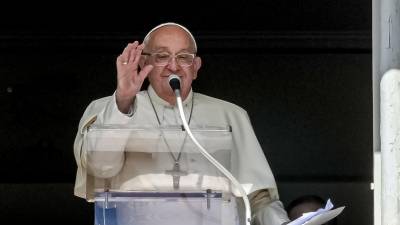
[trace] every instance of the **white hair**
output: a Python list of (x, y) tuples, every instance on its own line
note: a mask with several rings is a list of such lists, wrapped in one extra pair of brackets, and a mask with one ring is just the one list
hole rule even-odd
[(177, 26), (184, 30), (184, 31), (188, 33), (192, 40), (194, 45), (194, 49), (196, 53), (197, 51), (197, 44), (195, 39), (191, 32), (185, 27), (179, 24), (172, 22), (166, 22), (168, 23), (163, 23), (159, 25), (158, 25), (149, 31), (146, 35), (143, 40), (143, 43), (147, 44), (149, 40), (150, 36), (151, 33), (156, 30), (162, 27), (167, 26)]

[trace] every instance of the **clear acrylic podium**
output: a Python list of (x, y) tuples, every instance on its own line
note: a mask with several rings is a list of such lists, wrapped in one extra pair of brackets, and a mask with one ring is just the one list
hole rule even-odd
[[(95, 225), (189, 225), (234, 225), (243, 224), (243, 218), (244, 208), (240, 195), (228, 179), (200, 153), (182, 127), (178, 126), (162, 127), (143, 127), (108, 125), (92, 125), (89, 129), (83, 142), (86, 149), (87, 185), (87, 197), (94, 200), (95, 210)], [(201, 145), (229, 171), (233, 160), (233, 148), (231, 132), (229, 127), (218, 127), (205, 126), (191, 128), (192, 132)]]

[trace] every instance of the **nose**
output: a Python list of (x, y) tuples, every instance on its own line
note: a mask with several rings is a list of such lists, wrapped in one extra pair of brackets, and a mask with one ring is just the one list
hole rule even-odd
[(175, 57), (171, 57), (169, 61), (168, 60), (167, 68), (172, 71), (176, 71), (178, 69), (178, 65), (176, 61), (176, 58)]

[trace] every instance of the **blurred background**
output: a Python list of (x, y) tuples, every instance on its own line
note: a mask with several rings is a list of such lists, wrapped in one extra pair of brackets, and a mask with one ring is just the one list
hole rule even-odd
[(0, 167), (2, 174), (0, 181), (0, 218), (12, 224), (24, 224), (34, 221), (38, 224), (68, 223), (73, 224), (93, 224), (93, 205), (73, 195), (76, 166), (73, 154), (73, 144), (79, 121), (87, 105), (93, 100), (113, 93), (116, 85), (115, 60), (128, 42), (142, 39), (149, 30), (160, 23), (172, 21), (187, 26), (196, 37), (203, 62), (199, 77), (194, 84), (195, 91), (230, 101), (246, 109), (275, 176), (282, 200), (285, 205), (298, 196), (315, 193), (325, 199), (330, 198), (335, 206), (345, 205), (346, 209), (338, 218), (338, 225), (373, 225), (373, 194), (369, 187), (372, 180), (372, 10), (370, 1), (323, 0), (295, 1), (282, 0), (278, 1), (253, 1), (173, 3), (137, 3), (126, 5), (122, 3), (95, 4), (89, 7), (71, 3), (27, 4), (2, 8), (0, 18)]

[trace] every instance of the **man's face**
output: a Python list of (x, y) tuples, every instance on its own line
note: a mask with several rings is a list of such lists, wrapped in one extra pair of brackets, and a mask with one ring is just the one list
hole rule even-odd
[[(201, 65), (201, 61), (199, 57), (196, 56), (191, 66), (180, 66), (174, 58), (170, 59), (167, 65), (163, 66), (159, 66), (155, 65), (155, 56), (143, 56), (146, 57), (144, 64), (153, 64), (154, 66), (153, 70), (149, 73), (148, 78), (150, 83), (158, 95), (165, 100), (169, 102), (175, 102), (175, 96), (168, 82), (168, 77), (172, 74), (178, 75), (181, 79), (181, 95), (184, 100), (190, 92), (192, 81), (197, 78), (197, 73)], [(188, 33), (176, 26), (164, 26), (152, 32), (151, 37), (143, 52), (148, 53), (165, 53), (174, 56), (181, 53), (195, 53), (194, 44)]]

